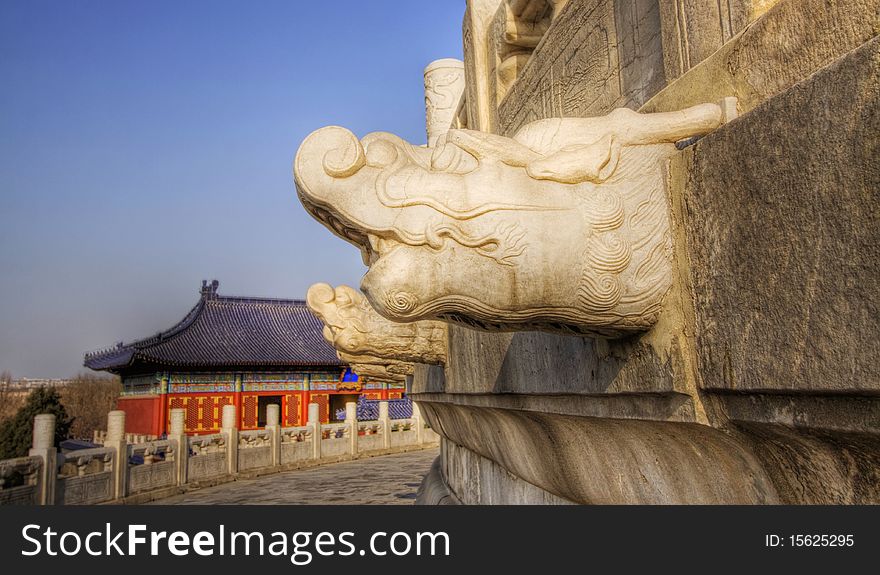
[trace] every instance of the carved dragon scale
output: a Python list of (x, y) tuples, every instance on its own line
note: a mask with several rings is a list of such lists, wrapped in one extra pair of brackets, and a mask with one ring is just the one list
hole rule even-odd
[(412, 145), (392, 134), (377, 132), (358, 140), (349, 130), (334, 126), (318, 129), (304, 140), (294, 160), (294, 176), (299, 198), (307, 210), (333, 232), (359, 248), (369, 269), (360, 287), (376, 312), (393, 321), (446, 320), (486, 330), (546, 330), (577, 334), (616, 337), (649, 329), (657, 320), (663, 298), (671, 284), (669, 223), (664, 178), (664, 161), (677, 152), (674, 142), (708, 133), (722, 124), (724, 115), (720, 105), (704, 104), (674, 112), (643, 114), (620, 108), (603, 117), (547, 119), (527, 124), (511, 138), (472, 130), (450, 130), (431, 148)]

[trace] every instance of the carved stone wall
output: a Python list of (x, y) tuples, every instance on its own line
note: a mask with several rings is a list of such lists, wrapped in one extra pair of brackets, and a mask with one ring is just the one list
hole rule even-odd
[(546, 33), (541, 48), (534, 53), (497, 109), (497, 128), (500, 133), (512, 133), (525, 124), (540, 118), (573, 116), (582, 117), (601, 115), (617, 107), (637, 108), (665, 85), (660, 25), (660, 14), (656, 0), (587, 0), (568, 3)]
[[(669, 83), (701, 63), (774, 6), (778, 0), (725, 0), (718, 2), (695, 0), (581, 0), (570, 2), (497, 0), (474, 2), (465, 19), (465, 74), (476, 87), (468, 86), (470, 116), (481, 118), (470, 127), (500, 133), (512, 133), (526, 123), (541, 118), (567, 116), (586, 117), (600, 115), (615, 107), (638, 108)], [(533, 20), (524, 22), (517, 19), (514, 10), (523, 11), (519, 4), (547, 6), (542, 13), (538, 8), (527, 10)], [(803, 18), (812, 18), (816, 12), (812, 6), (802, 9)], [(510, 48), (511, 37), (523, 36), (522, 46)], [(493, 16), (479, 18), (473, 14), (484, 14), (494, 10)]]

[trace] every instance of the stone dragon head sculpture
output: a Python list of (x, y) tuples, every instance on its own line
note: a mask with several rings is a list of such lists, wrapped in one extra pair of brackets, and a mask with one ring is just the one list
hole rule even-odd
[(488, 330), (538, 329), (611, 338), (649, 329), (657, 321), (663, 297), (671, 285), (669, 221), (665, 185), (664, 161), (677, 151), (674, 142), (711, 132), (723, 122), (722, 107), (707, 103), (675, 112), (644, 114), (621, 108), (603, 117), (548, 119), (526, 124), (512, 138), (469, 130), (449, 130), (432, 149), (413, 145), (389, 133), (372, 133), (359, 140), (345, 128), (330, 126), (315, 131), (304, 140), (294, 160), (294, 176), (299, 198), (306, 209), (329, 229), (359, 248), (369, 269), (360, 287), (376, 312), (393, 321), (446, 320)]
[(343, 362), (347, 363), (358, 376), (377, 382), (392, 383), (400, 383), (405, 382), (406, 376), (414, 374), (413, 364), (391, 359), (364, 355), (358, 355), (337, 351), (337, 355)]
[(395, 323), (379, 315), (362, 294), (349, 286), (341, 285), (335, 288), (325, 283), (311, 285), (307, 293), (306, 301), (309, 308), (325, 325), (323, 335), (338, 351), (349, 354), (371, 356), (408, 362), (431, 364), (443, 364), (446, 360), (446, 344), (447, 324), (436, 321), (420, 321), (408, 323)]

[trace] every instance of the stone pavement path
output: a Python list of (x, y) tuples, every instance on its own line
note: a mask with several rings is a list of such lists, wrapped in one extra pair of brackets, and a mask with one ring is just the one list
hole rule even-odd
[(375, 504), (408, 505), (413, 504), (419, 484), (440, 451), (436, 448), (398, 454), (374, 457), (267, 475), (253, 479), (244, 479), (155, 501), (152, 505), (205, 504), (269, 504), (278, 505), (301, 504)]

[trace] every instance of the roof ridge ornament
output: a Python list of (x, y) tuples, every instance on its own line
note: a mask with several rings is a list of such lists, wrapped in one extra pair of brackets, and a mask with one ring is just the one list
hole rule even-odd
[(200, 291), (201, 297), (208, 299), (215, 297), (217, 295), (217, 291), (219, 287), (219, 280), (213, 279), (209, 284), (206, 280), (202, 280), (202, 285)]

